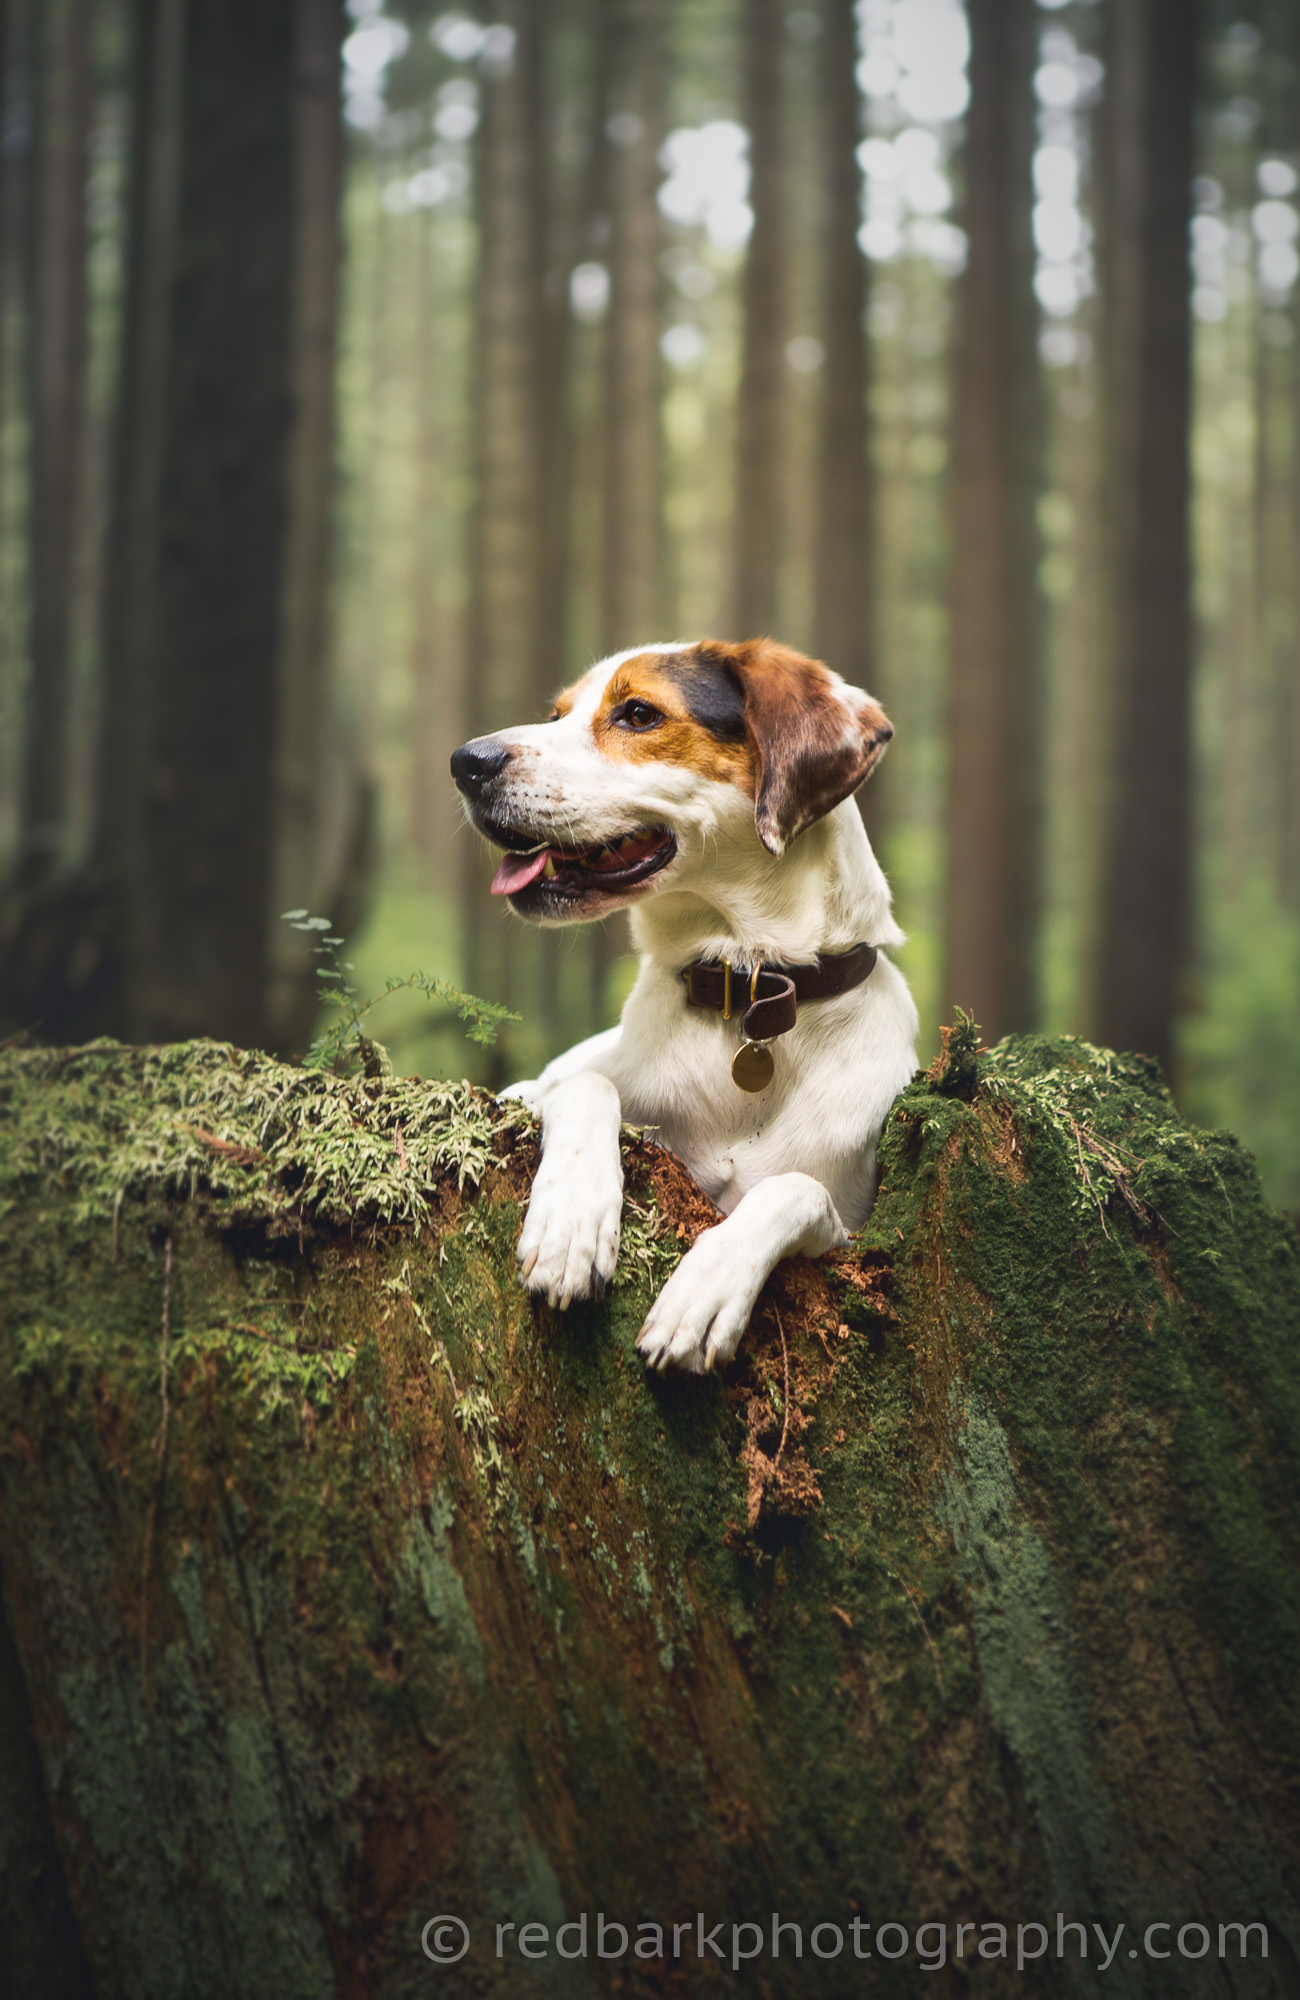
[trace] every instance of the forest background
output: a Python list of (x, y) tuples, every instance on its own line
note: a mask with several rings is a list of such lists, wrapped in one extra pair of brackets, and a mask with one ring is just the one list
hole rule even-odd
[(928, 1050), (958, 1003), (992, 1036), (1038, 1025), (1160, 1055), (1188, 1114), (1243, 1135), (1276, 1202), (1300, 1210), (1300, 182), (1300, 12), (1287, 0), (928, 0), (495, 0), (482, 15), (397, 0), (0, 0), (0, 1019), (38, 1039), (217, 1037), (299, 1052), (319, 1026), (319, 959), (285, 910), (328, 916), (363, 994), (418, 966), (520, 1012), (491, 1052), (466, 1047), (455, 1022), (403, 991), (369, 1017), (400, 1070), (506, 1079), (614, 1018), (633, 973), (621, 925), (539, 937), (503, 916), (446, 775), (449, 751), (471, 734), (543, 713), (550, 693), (607, 650), (665, 636), (777, 634), (880, 696), (898, 736), (862, 807), (892, 881)]

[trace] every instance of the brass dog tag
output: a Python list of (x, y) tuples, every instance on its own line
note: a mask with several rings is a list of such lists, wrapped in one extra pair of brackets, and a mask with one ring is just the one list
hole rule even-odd
[(760, 1043), (744, 1042), (738, 1049), (732, 1061), (731, 1072), (733, 1080), (740, 1089), (749, 1093), (760, 1093), (770, 1084), (774, 1073), (774, 1059), (770, 1049)]

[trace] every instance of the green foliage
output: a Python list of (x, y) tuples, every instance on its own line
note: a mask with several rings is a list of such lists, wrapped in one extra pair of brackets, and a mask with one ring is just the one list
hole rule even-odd
[(618, 1263), (613, 1280), (615, 1286), (636, 1285), (651, 1294), (660, 1289), (678, 1260), (680, 1246), (667, 1228), (650, 1198), (642, 1202), (628, 1191), (624, 1200)]
[(978, 1057), (980, 1050), (980, 1030), (972, 1016), (959, 1006), (956, 1010), (954, 1024), (941, 1030), (942, 1052), (931, 1073), (931, 1080), (935, 1089), (943, 1094), (967, 1098), (973, 1096), (978, 1080)]
[(172, 1346), (173, 1364), (196, 1363), (215, 1355), (221, 1355), (238, 1380), (260, 1389), (260, 1415), (268, 1418), (282, 1409), (297, 1414), (305, 1402), (318, 1409), (327, 1407), (337, 1386), (348, 1379), (356, 1359), (356, 1348), (350, 1345), (308, 1346), (291, 1334), (273, 1334), (245, 1321), (212, 1326), (198, 1326), (179, 1335)]
[(338, 955), (346, 940), (331, 933), (330, 919), (300, 909), (284, 912), (282, 919), (296, 930), (319, 937), (313, 953), (325, 961), (317, 970), (322, 1005), (336, 1009), (336, 1017), (310, 1045), (304, 1067), (343, 1075), (360, 1067), (369, 1076), (391, 1076), (392, 1067), (385, 1047), (364, 1033), (361, 1024), (379, 1002), (401, 991), (419, 992), (429, 1003), (440, 1002), (463, 1023), (469, 1040), (482, 1046), (491, 1045), (502, 1022), (518, 1022), (520, 1017), (502, 1005), (465, 994), (449, 980), (417, 971), (401, 977), (389, 976), (382, 992), (363, 999), (347, 976), (355, 967)]

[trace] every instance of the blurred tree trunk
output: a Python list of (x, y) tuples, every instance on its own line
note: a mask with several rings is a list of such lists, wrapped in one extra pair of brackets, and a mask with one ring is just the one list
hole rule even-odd
[[(472, 736), (517, 722), (536, 708), (543, 547), (540, 402), (543, 247), (538, 208), (546, 173), (538, 111), (544, 22), (541, 4), (513, 0), (493, 12), (494, 25), (509, 31), (511, 44), (489, 55), (484, 77), (476, 172), (476, 203), (479, 239), (475, 305), (476, 380), (472, 397), (474, 499), (470, 531), (467, 690), (467, 728)], [(465, 839), (461, 885), (464, 973), (469, 989), (513, 1004), (524, 958), (531, 957), (535, 939), (525, 940), (508, 912), (486, 900), (489, 865), (479, 842)], [(508, 1048), (493, 1052), (493, 1082), (503, 1082), (512, 1060)]]
[[(823, 365), (821, 419), (817, 469), (817, 535), (814, 568), (814, 651), (853, 685), (874, 689), (876, 674), (872, 595), (872, 513), (867, 332), (868, 265), (860, 244), (862, 178), (856, 155), (860, 138), (856, 17), (851, 0), (826, 0), (821, 38), (823, 116), (820, 123), (825, 199), (825, 270), (822, 321)], [(872, 834), (881, 831), (875, 785), (857, 794)]]
[(1293, 292), (1291, 312), (1290, 385), (1290, 410), (1291, 449), (1289, 470), (1290, 556), (1288, 567), (1291, 631), (1289, 652), (1281, 680), (1275, 751), (1280, 814), (1278, 833), (1278, 880), (1280, 897), (1289, 908), (1300, 911), (1300, 802), (1294, 776), (1300, 765), (1300, 287)]
[(411, 658), (412, 745), (408, 785), (412, 845), (433, 881), (444, 882), (455, 845), (464, 835), (455, 792), (448, 779), (448, 757), (466, 737), (463, 620), (446, 604), (440, 578), (440, 525), (446, 511), (445, 467), (455, 461), (446, 429), (454, 390), (447, 381), (450, 313), (433, 254), (431, 214), (416, 215), (413, 281), (416, 293), (415, 375), (417, 411), (416, 480), (409, 589), (412, 603)]
[[(126, 309), (132, 399), (156, 437), (150, 492), (126, 529), (135, 559), (125, 582), (129, 628), (112, 634), (106, 698), (115, 711), (129, 681), (140, 702), (127, 708), (133, 751), (105, 772), (104, 815), (129, 818), (135, 835), (115, 886), (132, 913), (122, 1009), (124, 1030), (135, 1040), (182, 1036), (199, 1028), (260, 1043), (269, 1039), (267, 930), (274, 869), (277, 694), (289, 537), (294, 268), (294, 5), (241, 0), (221, 11), (142, 0), (138, 52), (167, 97), (135, 163), (143, 193), (172, 208), (172, 229), (141, 203), (135, 219), (159, 243), (142, 248), (144, 293)], [(124, 454), (135, 455), (136, 433), (123, 434)], [(162, 77), (178, 63), (171, 91)], [(150, 365), (161, 343), (162, 370)]]
[(659, 349), (661, 227), (656, 199), (664, 118), (663, 0), (620, 0), (616, 11), (618, 42), (609, 150), (610, 290), (604, 349), (604, 504), (601, 587), (602, 644), (608, 653), (660, 635), (662, 547), (661, 359)]
[(161, 528), (159, 496), (165, 429), (161, 389), (169, 359), (169, 301), (175, 253), (184, 0), (136, 0), (132, 8), (132, 100), (123, 327), (104, 609), (104, 664), (100, 722), (96, 841), (111, 915), (97, 984), (101, 1032), (129, 1033), (129, 968), (144, 961), (151, 940), (142, 889), (148, 869), (146, 794), (152, 704), (150, 682), (156, 641), (153, 578)]
[[(570, 642), (573, 607), (572, 513), (575, 450), (572, 316), (570, 308), (570, 274), (577, 262), (583, 205), (580, 176), (567, 178), (557, 163), (566, 107), (563, 94), (567, 78), (563, 29), (588, 29), (588, 12), (559, 2), (543, 9), (533, 49), (528, 103), (530, 144), (536, 164), (533, 194), (533, 223), (540, 254), (536, 324), (537, 541), (538, 602), (530, 700), (511, 720), (546, 714), (556, 691), (570, 678)], [(542, 1031), (547, 1055), (587, 1031), (585, 980), (578, 978), (576, 1020), (570, 996), (561, 991), (564, 960), (574, 957), (574, 939), (549, 930), (529, 935), (526, 945), (532, 967), (520, 1006)], [(599, 954), (604, 926), (585, 932), (578, 953)], [(606, 39), (598, 22), (595, 40)]]
[(1112, 0), (1109, 24), (1110, 153), (1107, 167), (1109, 252), (1105, 296), (1112, 643), (1114, 780), (1106, 836), (1098, 1028), (1104, 1041), (1172, 1061), (1174, 1020), (1188, 957), (1191, 909), (1189, 469), (1190, 353), (1188, 243), (1199, 8), (1182, 0)]
[(130, 16), (132, 111), (123, 315), (105, 578), (94, 866), (21, 913), (8, 941), (5, 1011), (52, 1034), (109, 1032), (150, 1040), (206, 1031), (264, 1043), (302, 1029), (315, 1004), (310, 969), (282, 965), (275, 994), (268, 941), (281, 851), (289, 877), (311, 865), (315, 887), (331, 845), (342, 875), (357, 845), (318, 819), (321, 719), (329, 700), (324, 614), (331, 500), (334, 314), (338, 259), (338, 52), (344, 14), (337, 0), (245, 0), (219, 11), (176, 0), (135, 0)]
[[(1271, 410), (1258, 412), (1257, 422), (1268, 422), (1271, 447), (1270, 521), (1273, 604), (1272, 680), (1269, 693), (1270, 851), (1275, 892), (1284, 906), (1300, 910), (1300, 807), (1294, 775), (1300, 764), (1300, 287), (1292, 284), (1289, 301), (1276, 300), (1270, 325), (1278, 337), (1267, 356), (1276, 398)], [(1273, 0), (1262, 17), (1271, 58), (1262, 66), (1265, 141), (1271, 152), (1292, 160), (1300, 149), (1300, 13), (1285, 0)]]
[(743, 345), (738, 407), (734, 545), (730, 628), (735, 637), (763, 635), (774, 630), (777, 620), (783, 532), (783, 453), (787, 398), (785, 350), (787, 310), (785, 192), (784, 188), (783, 13), (776, 0), (744, 0), (741, 17), (744, 121), (749, 136), (750, 202), (754, 219), (742, 281)]
[[(291, 905), (326, 906), (339, 924), (354, 916), (337, 905), (345, 851), (355, 834), (357, 773), (348, 770), (341, 785), (329, 782), (333, 683), (329, 614), (335, 501), (335, 411), (343, 153), (340, 54), (346, 23), (343, 0), (295, 0), (292, 105), (295, 260), (291, 340), (292, 424), (287, 454), (288, 522), (283, 567), (283, 631), (280, 644), (275, 783), (275, 872), (271, 916)], [(302, 1047), (315, 1012), (314, 964), (296, 948), (299, 936), (280, 925), (272, 930), (270, 1012), (275, 1045)]]
[(31, 617), (20, 867), (33, 884), (56, 872), (66, 846), (71, 655), (82, 489), (87, 349), (86, 199), (91, 109), (91, 0), (45, 0), (35, 11), (33, 105), (34, 119), (29, 244), (28, 391), (31, 414), (30, 537)]
[(874, 674), (871, 603), (870, 484), (868, 413), (868, 355), (865, 325), (868, 289), (867, 260), (859, 245), (862, 177), (855, 153), (859, 142), (859, 98), (855, 76), (857, 52), (856, 20), (851, 0), (827, 0), (820, 43), (823, 74), (823, 161), (826, 249), (822, 325), (824, 351), (818, 473), (818, 523), (815, 565), (814, 646), (817, 654), (855, 686), (871, 687)]
[(1036, 954), (1039, 912), (1041, 645), (1036, 514), (1042, 441), (1033, 268), (1031, 175), (1036, 18), (1032, 0), (971, 0), (971, 99), (965, 153), (967, 266), (959, 288), (953, 415), (953, 583), (948, 728), (947, 887), (943, 1005), (969, 1009), (991, 1039), (1032, 1025), (1038, 1009)]
[[(30, 452), (26, 441), (29, 418), (27, 389), (28, 317), (30, 312), (32, 169), (32, 53), (35, 31), (34, 0), (0, 0), (0, 114), (3, 118), (4, 142), (0, 149), (0, 702), (7, 717), (20, 714), (30, 646), (28, 531)], [(22, 791), (19, 731), (4, 745), (0, 773), (0, 836), (7, 847), (15, 840)]]
[(1288, 796), (1294, 789), (1294, 768), (1287, 753), (1295, 749), (1288, 726), (1289, 697), (1298, 670), (1293, 614), (1291, 566), (1290, 469), (1293, 450), (1290, 412), (1292, 356), (1269, 339), (1263, 325), (1256, 325), (1254, 343), (1255, 448), (1253, 473), (1252, 518), (1254, 608), (1252, 620), (1256, 652), (1259, 782), (1255, 785), (1251, 861), (1279, 895), (1283, 894), (1283, 855)]
[[(608, 204), (610, 296), (604, 330), (600, 608), (601, 648), (605, 654), (663, 637), (663, 540), (662, 363), (659, 349), (662, 233), (657, 202), (659, 152), (663, 142), (665, 85), (664, 0), (610, 0), (604, 11), (610, 33), (609, 117), (605, 120), (605, 185)], [(617, 917), (594, 928), (591, 943), (591, 1029), (608, 1026), (607, 979), (614, 959), (629, 948), (625, 920)]]

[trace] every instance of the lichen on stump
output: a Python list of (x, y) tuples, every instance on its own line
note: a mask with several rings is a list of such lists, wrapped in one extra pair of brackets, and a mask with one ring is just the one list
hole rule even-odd
[[(1297, 1537), (1300, 1272), (1294, 1231), (1264, 1206), (1251, 1160), (1229, 1135), (1189, 1131), (1150, 1064), (1063, 1039), (1014, 1038), (985, 1053), (967, 1023), (890, 1114), (873, 1220), (842, 1256), (781, 1267), (723, 1378), (646, 1378), (632, 1344), (652, 1292), (713, 1211), (672, 1159), (631, 1133), (621, 1276), (607, 1301), (560, 1316), (527, 1300), (512, 1255), (536, 1147), (530, 1122), (466, 1086), (324, 1077), (215, 1045), (10, 1052), (1, 1057), (0, 1552), (17, 1666), (5, 1714), (27, 1710), (32, 1746), (0, 1763), (0, 1806), (48, 1858), (43, 1898), (0, 1887), (12, 1990), (131, 1996), (512, 1993), (684, 1992), (734, 1979), (729, 1963), (695, 1955), (696, 1924), (772, 1921), (885, 1924), (959, 1923), (1124, 1922), (1126, 1946), (1149, 1922), (1268, 1923), (1268, 1962), (1176, 1964), (1181, 1993), (1291, 1993), (1297, 1959)], [(497, 1923), (558, 1925), (585, 1912), (635, 1926), (689, 1924), (678, 1961), (523, 1959)], [(915, 1991), (918, 1961), (795, 1958), (752, 1964), (770, 1994)], [(977, 1961), (983, 1992), (1060, 1991), (1073, 1962), (1013, 1960)], [(471, 1926), (468, 1956), (435, 1975), (420, 1933), (442, 1911)], [(1168, 1968), (1121, 1950), (1105, 1977), (1117, 1994), (1169, 1993)]]

